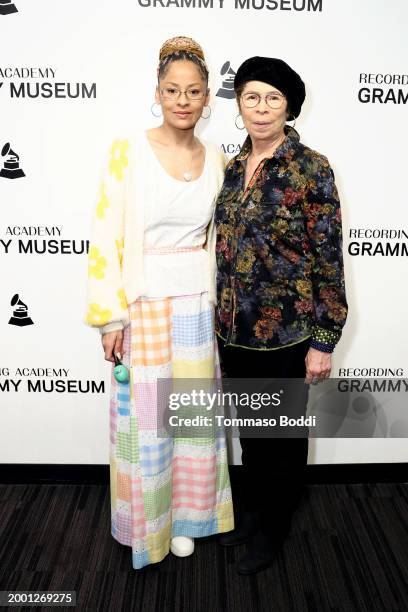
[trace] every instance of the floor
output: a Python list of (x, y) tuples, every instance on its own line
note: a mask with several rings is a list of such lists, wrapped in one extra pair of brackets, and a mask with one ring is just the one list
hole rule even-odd
[[(245, 551), (245, 545), (227, 550), (218, 545), (215, 537), (196, 541), (195, 554), (188, 558), (177, 558), (170, 554), (164, 561), (141, 571), (132, 570), (130, 549), (117, 543), (110, 535), (110, 510), (109, 487), (105, 485), (8, 484), (0, 486), (0, 590), (72, 590), (77, 592), (77, 609), (156, 612), (233, 612), (272, 611), (285, 612), (408, 611), (408, 484), (316, 484), (307, 486), (306, 493), (295, 516), (292, 530), (272, 568), (250, 577), (236, 574), (235, 563)], [(21, 607), (22, 610), (46, 610), (50, 608)], [(239, 499), (235, 507), (239, 512)]]

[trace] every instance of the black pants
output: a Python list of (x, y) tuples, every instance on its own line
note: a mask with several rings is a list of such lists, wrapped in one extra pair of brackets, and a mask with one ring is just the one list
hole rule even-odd
[[(242, 489), (244, 510), (259, 513), (259, 525), (262, 532), (274, 541), (282, 541), (290, 529), (292, 516), (300, 500), (304, 487), (304, 474), (307, 462), (308, 448), (308, 437), (290, 438), (241, 438), (243, 473)], [(305, 359), (309, 346), (309, 339), (292, 346), (272, 351), (258, 351), (225, 345), (219, 337), (218, 342), (223, 373), (228, 378), (305, 378)], [(305, 393), (303, 406), (300, 411), (306, 414), (307, 402), (307, 393)]]

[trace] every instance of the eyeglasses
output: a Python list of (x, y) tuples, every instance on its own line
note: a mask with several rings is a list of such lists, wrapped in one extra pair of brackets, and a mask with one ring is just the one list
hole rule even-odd
[(282, 106), (285, 99), (285, 96), (277, 92), (269, 93), (263, 96), (261, 94), (254, 92), (248, 92), (241, 95), (241, 99), (243, 104), (246, 108), (254, 108), (259, 104), (262, 99), (265, 99), (266, 103), (270, 108), (274, 109), (278, 109)]
[(177, 88), (173, 87), (167, 87), (160, 90), (162, 97), (166, 99), (175, 101), (178, 100), (182, 93), (186, 94), (187, 100), (199, 100), (203, 98), (207, 93), (201, 89), (193, 87), (187, 89), (183, 91)]

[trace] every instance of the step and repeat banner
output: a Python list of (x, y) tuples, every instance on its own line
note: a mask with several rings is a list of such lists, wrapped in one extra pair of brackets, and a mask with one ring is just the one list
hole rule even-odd
[[(235, 127), (237, 109), (233, 93), (234, 73), (243, 60), (256, 54), (283, 58), (301, 75), (307, 86), (307, 98), (296, 126), (304, 143), (328, 156), (335, 173), (343, 208), (345, 262), (350, 313), (343, 337), (334, 355), (333, 377), (406, 378), (408, 370), (407, 263), (408, 248), (407, 159), (408, 45), (406, 41), (407, 0), (139, 0), (76, 0), (66, 1), (0, 0), (0, 255), (2, 286), (0, 302), (0, 463), (108, 463), (109, 384), (110, 366), (103, 358), (99, 333), (84, 326), (86, 273), (91, 221), (96, 202), (100, 168), (113, 138), (127, 135), (134, 128), (158, 125), (160, 120), (152, 116), (159, 48), (164, 40), (176, 35), (190, 35), (204, 47), (211, 73), (211, 117), (199, 123), (198, 134), (217, 143), (230, 157), (238, 153), (246, 134)], [(312, 440), (309, 463), (391, 462), (408, 460), (405, 438)], [(233, 452), (233, 462), (240, 463), (238, 442)]]

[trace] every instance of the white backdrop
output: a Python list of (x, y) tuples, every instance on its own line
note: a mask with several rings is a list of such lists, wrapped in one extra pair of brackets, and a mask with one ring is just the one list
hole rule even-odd
[[(204, 47), (211, 72), (212, 116), (199, 125), (199, 133), (234, 154), (246, 136), (235, 128), (236, 102), (216, 95), (226, 77), (220, 71), (228, 60), (235, 71), (243, 60), (252, 55), (280, 56), (298, 71), (307, 85), (307, 98), (296, 126), (304, 143), (328, 156), (335, 172), (343, 206), (344, 246), (350, 316), (341, 341), (335, 353), (333, 374), (338, 377), (346, 367), (349, 375), (359, 377), (359, 369), (374, 368), (378, 376), (408, 376), (406, 254), (382, 255), (388, 242), (402, 253), (408, 242), (408, 216), (406, 204), (406, 164), (408, 77), (408, 48), (406, 40), (407, 0), (156, 0), (72, 0), (68, 2), (15, 0), (16, 12), (0, 15), (0, 150), (9, 142), (26, 176), (14, 179), (0, 175), (0, 256), (2, 279), (0, 306), (0, 427), (1, 434), (0, 463), (108, 463), (109, 365), (104, 361), (98, 333), (84, 326), (86, 267), (86, 243), (96, 199), (100, 165), (112, 138), (125, 135), (137, 125), (151, 127), (159, 122), (151, 116), (159, 47), (166, 38), (181, 34), (192, 36)], [(388, 462), (407, 460), (406, 439), (322, 440), (312, 440), (308, 463)], [(33, 325), (20, 326), (9, 323), (15, 309), (9, 304), (16, 293), (26, 306)], [(66, 98), (69, 86), (74, 93), (78, 82), (91, 97)], [(45, 82), (48, 97), (35, 97)], [(370, 238), (373, 228), (383, 234), (382, 238)], [(7, 154), (0, 158), (0, 169), (7, 160)], [(371, 243), (361, 255), (362, 242)], [(360, 229), (359, 239), (349, 235)]]

